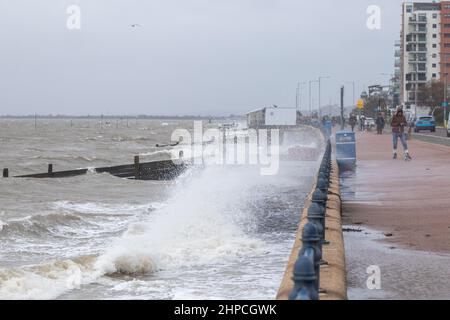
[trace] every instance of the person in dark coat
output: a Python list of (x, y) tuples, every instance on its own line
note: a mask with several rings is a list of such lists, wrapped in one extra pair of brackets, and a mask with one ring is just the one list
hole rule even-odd
[(376, 120), (377, 130), (377, 134), (378, 134), (382, 135), (385, 126), (385, 122), (384, 118), (381, 113), (379, 113)]
[(360, 117), (359, 123), (360, 129), (360, 131), (364, 131), (365, 129), (365, 116), (363, 115), (361, 116)]
[(407, 145), (405, 128), (408, 124), (403, 112), (403, 108), (400, 106), (398, 106), (396, 112), (392, 118), (391, 123), (392, 132), (393, 140), (393, 154), (394, 154), (393, 158), (397, 160), (397, 151), (398, 139), (400, 138), (404, 151), (404, 157), (405, 161), (413, 160), (409, 154), (408, 145)]
[(351, 127), (352, 132), (354, 132), (355, 127), (357, 123), (357, 119), (355, 115), (353, 114), (351, 114), (349, 118), (349, 123)]

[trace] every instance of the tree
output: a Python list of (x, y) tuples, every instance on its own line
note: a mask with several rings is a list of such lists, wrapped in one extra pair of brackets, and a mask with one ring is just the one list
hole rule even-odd
[(441, 106), (444, 98), (445, 92), (444, 94), (445, 85), (443, 81), (433, 81), (420, 88), (418, 92), (418, 106), (424, 106), (431, 107), (431, 110), (435, 110), (434, 115), (436, 119), (436, 122), (440, 124), (444, 123), (444, 111)]
[(441, 81), (432, 81), (424, 86), (419, 88), (418, 95), (418, 106), (424, 106), (433, 107), (440, 106), (443, 100), (444, 94), (444, 90), (445, 84)]
[(382, 112), (386, 112), (387, 110), (387, 98), (382, 94), (377, 94), (370, 96), (365, 99), (364, 111), (364, 115), (367, 117), (376, 118), (378, 114), (378, 111)]

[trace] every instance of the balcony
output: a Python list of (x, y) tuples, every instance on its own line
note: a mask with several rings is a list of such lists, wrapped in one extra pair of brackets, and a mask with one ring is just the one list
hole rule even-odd
[(411, 28), (408, 33), (411, 34), (427, 34), (427, 28), (425, 27), (423, 28)]
[(422, 16), (416, 17), (418, 16), (413, 16), (409, 18), (409, 24), (411, 25), (426, 24), (427, 22), (427, 18), (426, 16)]
[(420, 70), (416, 68), (414, 69), (410, 69), (409, 72), (411, 74), (415, 74), (422, 73), (422, 74), (427, 72), (426, 68), (425, 70)]
[(408, 62), (413, 64), (422, 63), (426, 63), (427, 61), (427, 60), (426, 56), (417, 56), (416, 54), (412, 53), (411, 53), (409, 58), (408, 61)]
[(423, 46), (407, 46), (406, 51), (409, 53), (426, 53), (427, 51), (427, 47)]

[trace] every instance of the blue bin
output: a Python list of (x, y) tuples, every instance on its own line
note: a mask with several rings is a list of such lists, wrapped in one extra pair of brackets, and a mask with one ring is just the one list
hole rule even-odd
[(356, 140), (355, 133), (350, 131), (341, 131), (336, 133), (336, 159), (339, 166), (356, 166)]

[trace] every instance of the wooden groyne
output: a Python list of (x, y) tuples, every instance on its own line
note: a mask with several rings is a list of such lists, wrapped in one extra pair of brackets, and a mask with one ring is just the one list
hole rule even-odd
[[(101, 167), (90, 169), (80, 169), (61, 171), (54, 171), (53, 164), (48, 164), (48, 168), (47, 172), (34, 174), (20, 175), (12, 176), (15, 178), (67, 178), (79, 176), (87, 174), (88, 172), (101, 173), (108, 173), (116, 177), (129, 179), (142, 180), (172, 180), (186, 170), (187, 164), (182, 162), (177, 163), (172, 160), (165, 160), (141, 163), (139, 157), (135, 155), (133, 164), (129, 164), (107, 167)], [(10, 173), (8, 168), (3, 168), (3, 177), (8, 179)]]

